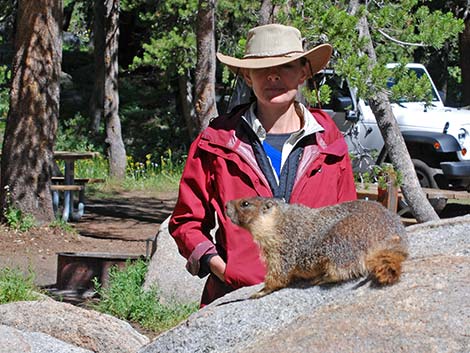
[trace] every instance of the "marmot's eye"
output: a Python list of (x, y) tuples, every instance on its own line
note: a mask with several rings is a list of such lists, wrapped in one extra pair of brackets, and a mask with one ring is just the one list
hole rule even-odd
[(249, 206), (249, 202), (245, 201), (242, 201), (241, 203), (241, 207), (248, 207)]

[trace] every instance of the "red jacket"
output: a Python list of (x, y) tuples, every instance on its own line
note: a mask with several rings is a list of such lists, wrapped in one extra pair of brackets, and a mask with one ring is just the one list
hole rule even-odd
[[(216, 252), (226, 261), (225, 285), (212, 274), (207, 281), (201, 303), (202, 307), (233, 289), (263, 282), (266, 271), (265, 266), (260, 258), (259, 249), (248, 232), (231, 223), (224, 211), (226, 203), (233, 199), (256, 196), (273, 197), (272, 192), (264, 175), (258, 165), (250, 144), (246, 142), (239, 127), (242, 113), (246, 110), (242, 109), (234, 114), (213, 120), (209, 127), (203, 131), (191, 145), (181, 181), (178, 200), (169, 223), (169, 231), (176, 241), (181, 254), (188, 259), (187, 268), (193, 275), (199, 272), (199, 260), (202, 255)], [(347, 146), (341, 134), (332, 120), (326, 113), (320, 110), (310, 110), (324, 131), (316, 133), (317, 144), (306, 146), (299, 162), (296, 177), (289, 202), (302, 204), (312, 207), (320, 207), (356, 199), (356, 191)], [(218, 222), (218, 229), (215, 236), (215, 247), (210, 231)]]

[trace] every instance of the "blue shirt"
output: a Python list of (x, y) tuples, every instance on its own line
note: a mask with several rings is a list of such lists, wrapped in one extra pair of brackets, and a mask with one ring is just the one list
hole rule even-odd
[(272, 166), (276, 173), (279, 179), (281, 174), (282, 154), (283, 145), (291, 135), (289, 132), (285, 134), (266, 134), (266, 137), (262, 144), (266, 154), (269, 158), (271, 162)]

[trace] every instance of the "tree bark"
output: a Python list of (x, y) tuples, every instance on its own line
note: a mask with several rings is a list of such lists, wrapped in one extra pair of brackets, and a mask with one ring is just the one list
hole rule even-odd
[[(413, 214), (418, 222), (423, 222), (440, 219), (427, 199), (419, 183), (409, 154), (397, 122), (393, 114), (388, 96), (383, 90), (379, 90), (374, 97), (370, 98), (369, 102), (384, 140), (386, 150), (393, 165), (403, 176), (403, 183), (401, 187), (404, 197), (411, 209)], [(377, 65), (377, 58), (370, 34), (367, 18), (364, 16), (359, 19), (358, 25), (359, 37), (366, 39), (365, 54), (371, 59), (371, 65)], [(354, 0), (350, 2), (350, 13), (355, 14), (359, 5), (359, 0)]]
[(89, 102), (89, 106), (91, 121), (91, 130), (93, 134), (98, 135), (103, 115), (104, 97), (105, 65), (104, 59), (105, 45), (105, 25), (104, 21), (105, 17), (105, 8), (103, 0), (95, 0), (93, 8), (94, 15), (93, 18), (93, 33), (94, 55), (94, 87)]
[(118, 73), (118, 49), (119, 27), (119, 0), (105, 0), (105, 44), (104, 61), (105, 71), (104, 96), (104, 113), (106, 124), (106, 141), (108, 144), (108, 153), (110, 173), (111, 177), (117, 179), (123, 179), (125, 175), (127, 161), (126, 158), (126, 153), (122, 137), (120, 120), (119, 115)]
[(63, 8), (63, 15), (62, 30), (64, 31), (68, 31), (72, 17), (72, 16), (76, 2), (70, 2), (67, 6)]
[(460, 58), (460, 65), (462, 76), (463, 89), (462, 96), (462, 105), (466, 106), (470, 106), (470, 4), (467, 10), (468, 13), (465, 19), (465, 27), (464, 31), (460, 34), (459, 38)]
[(38, 0), (34, 1), (20, 0), (18, 10), (17, 30), (15, 40), (15, 52), (12, 68), (12, 82), (10, 94), (10, 107), (5, 130), (1, 166), (1, 185), (0, 196), (2, 209), (12, 206), (34, 216), (39, 223), (49, 222), (54, 218), (50, 188), (50, 184), (53, 162), (53, 150), (59, 113), (60, 79), (62, 52), (62, 0)]
[(268, 24), (273, 23), (274, 6), (272, 2), (272, 0), (262, 0), (260, 9), (259, 14), (259, 19), (258, 24), (260, 25), (264, 25)]
[(215, 43), (215, 37), (214, 33), (215, 29), (214, 17), (215, 7), (215, 0), (199, 0), (197, 19), (197, 60), (195, 76), (195, 97), (196, 101), (195, 108), (198, 127), (200, 131), (208, 126), (210, 119), (218, 115), (216, 104), (215, 87), (215, 70), (216, 66)]
[(182, 112), (186, 125), (188, 132), (188, 136), (190, 142), (195, 138), (195, 128), (194, 123), (195, 119), (195, 112), (193, 107), (192, 86), (191, 81), (190, 83), (189, 72), (185, 75), (178, 76), (179, 93), (181, 105)]

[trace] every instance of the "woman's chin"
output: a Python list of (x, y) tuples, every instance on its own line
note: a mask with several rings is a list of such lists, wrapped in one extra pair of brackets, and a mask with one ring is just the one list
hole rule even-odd
[(290, 104), (294, 101), (295, 97), (289, 97), (282, 95), (284, 96), (277, 96), (270, 99), (269, 98), (269, 102), (270, 104), (283, 105)]

